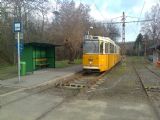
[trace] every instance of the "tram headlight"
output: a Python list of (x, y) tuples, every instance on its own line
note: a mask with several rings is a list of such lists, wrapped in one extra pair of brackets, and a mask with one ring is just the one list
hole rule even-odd
[(88, 59), (90, 66), (93, 62), (93, 59)]
[(92, 61), (89, 61), (90, 66), (92, 63)]

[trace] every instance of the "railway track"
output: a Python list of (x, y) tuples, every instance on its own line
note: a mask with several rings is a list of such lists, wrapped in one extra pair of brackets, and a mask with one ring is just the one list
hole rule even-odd
[[(27, 90), (27, 89), (20, 92), (28, 93), (26, 94), (21, 96), (15, 99), (5, 103), (1, 104), (0, 107), (3, 108), (5, 106), (9, 105), (13, 103), (18, 102), (30, 97), (34, 96), (34, 95), (46, 93), (48, 91), (54, 95), (57, 95), (63, 97), (63, 100), (61, 101), (57, 104), (53, 104), (53, 106), (52, 106), (42, 114), (34, 120), (40, 120), (46, 116), (49, 113), (60, 106), (64, 103), (70, 100), (71, 100), (80, 94), (81, 94), (87, 90), (95, 86), (97, 82), (99, 85), (101, 80), (101, 79), (105, 74), (107, 72), (105, 72), (101, 74), (94, 73), (90, 74), (86, 74), (82, 72), (76, 74), (71, 77), (61, 80), (55, 84), (50, 85), (43, 87), (39, 87), (32, 89)], [(3, 99), (2, 97), (1, 99)]]
[(40, 120), (44, 118), (46, 116), (51, 112), (55, 110), (55, 109), (59, 107), (66, 102), (70, 101), (71, 100), (79, 94), (79, 91), (74, 91), (76, 90), (69, 91), (72, 92), (69, 96), (68, 93), (69, 93), (66, 89), (62, 90), (64, 89), (55, 88), (54, 89), (55, 92), (55, 89), (58, 89), (58, 93), (56, 94), (62, 95), (64, 99), (57, 104), (53, 104), (50, 108), (47, 109), (49, 110), (47, 110), (39, 116), (36, 118), (34, 119), (36, 120)]
[[(3, 97), (3, 93), (1, 97), (0, 95), (0, 107), (3, 107), (15, 102), (17, 102), (32, 96), (38, 94), (40, 94), (50, 89), (53, 89), (54, 87), (56, 90), (57, 92), (57, 87), (56, 89), (55, 86), (55, 84), (48, 84), (44, 86), (40, 86), (33, 88), (30, 89), (29, 87), (29, 89), (27, 88), (22, 89), (19, 93), (22, 93), (20, 92), (25, 93), (26, 93), (26, 94), (19, 96), (16, 98), (12, 100), (8, 101), (7, 100), (7, 98)], [(81, 73), (78, 73), (70, 77), (71, 78), (79, 75)], [(60, 90), (58, 94), (61, 94), (61, 90)], [(68, 79), (67, 77), (66, 79)], [(5, 98), (6, 100), (4, 100)], [(14, 97), (14, 94), (13, 95)], [(2, 102), (3, 101), (5, 102)]]
[[(153, 100), (150, 94), (150, 91), (148, 90), (143, 82), (141, 75), (140, 75), (135, 66), (133, 62), (133, 68), (138, 78), (139, 82), (141, 85), (141, 87), (144, 92), (151, 107), (157, 117), (157, 120), (159, 120), (160, 118), (159, 109), (158, 111), (158, 106), (155, 105)], [(144, 67), (152, 73), (157, 76), (157, 74), (154, 74), (156, 73), (152, 71), (147, 68), (146, 67), (146, 66)], [(156, 92), (158, 92), (157, 90)]]
[(101, 73), (89, 73), (91, 74), (85, 73), (81, 73), (77, 76), (76, 76), (73, 78), (68, 79), (66, 80), (58, 81), (55, 85), (56, 87), (74, 89), (81, 89), (81, 91), (87, 90), (96, 86), (104, 82), (103, 81), (101, 78), (103, 78), (103, 76), (107, 73), (105, 72)]
[(160, 74), (157, 73), (149, 68), (145, 65), (144, 64), (145, 68), (158, 77), (160, 77)]
[[(40, 116), (36, 119), (34, 120), (40, 120), (42, 119), (48, 114), (55, 109), (59, 107), (64, 103), (68, 101), (74, 99), (72, 98), (79, 96), (79, 94), (82, 98), (83, 93), (84, 93), (88, 90), (96, 86), (96, 84), (100, 84), (103, 83), (101, 78), (107, 73), (105, 72), (101, 74), (94, 73), (94, 74), (79, 73), (77, 76), (75, 76), (69, 79), (63, 80), (60, 81), (55, 84), (55, 87), (62, 89), (62, 93), (63, 92), (67, 89), (69, 89), (73, 91), (75, 91), (75, 89), (77, 89), (80, 91), (76, 93), (71, 96), (66, 97), (64, 100), (55, 106), (53, 106)], [(91, 97), (86, 96), (84, 96), (88, 98), (87, 99)]]
[[(148, 90), (146, 91), (156, 92), (160, 92), (160, 86), (153, 86), (145, 88)], [(157, 73), (149, 68), (145, 65), (143, 66), (154, 75), (158, 77), (159, 79), (160, 82), (160, 74)]]
[(55, 85), (49, 85), (51, 86), (47, 86), (43, 88), (40, 87), (32, 89), (22, 91), (28, 93), (29, 93), (29, 94), (22, 96), (16, 99), (6, 103), (5, 104), (1, 104), (0, 107), (1, 108), (2, 108), (13, 103), (18, 102), (33, 96), (36, 95), (40, 94), (44, 94), (49, 93), (48, 91), (54, 95), (62, 96), (63, 98), (64, 99), (57, 104), (54, 104), (46, 111), (36, 118), (34, 119), (36, 120), (40, 120), (47, 115), (47, 114), (63, 104), (64, 103), (70, 100), (76, 96), (77, 94), (78, 96), (79, 91), (75, 90), (65, 90), (67, 89), (63, 90), (65, 89), (56, 88)]
[[(25, 91), (25, 89), (19, 92), (23, 92), (28, 93), (27, 95), (23, 95), (15, 99), (5, 103), (1, 102), (0, 103), (0, 107), (3, 107), (8, 105), (12, 103), (20, 101), (29, 97), (43, 92), (48, 89), (51, 89), (52, 86), (47, 86), (45, 87), (41, 88), (43, 87), (39, 87), (32, 89), (26, 89)], [(2, 100), (5, 98), (1, 97), (0, 98)]]

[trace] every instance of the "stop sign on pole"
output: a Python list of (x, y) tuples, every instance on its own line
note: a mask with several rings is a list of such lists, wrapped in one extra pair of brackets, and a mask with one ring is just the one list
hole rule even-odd
[(17, 32), (17, 42), (18, 56), (18, 80), (20, 83), (20, 33), (22, 30), (22, 23), (19, 21), (15, 22), (14, 22), (13, 26), (13, 30), (16, 34)]

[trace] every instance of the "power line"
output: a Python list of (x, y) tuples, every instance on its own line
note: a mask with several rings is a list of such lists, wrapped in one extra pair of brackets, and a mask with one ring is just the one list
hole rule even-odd
[[(144, 20), (132, 21), (126, 21), (123, 23), (129, 23), (142, 22), (149, 22), (155, 20), (153, 19), (147, 19), (149, 20)], [(102, 23), (105, 24), (120, 24), (124, 22), (105, 22), (107, 23)]]
[(126, 17), (124, 12), (123, 11), (122, 22), (122, 52), (123, 58), (124, 60), (125, 50), (125, 23)]
[[(140, 20), (141, 16), (143, 10), (145, 5), (145, 0), (143, 6), (144, 7), (142, 7), (139, 18), (137, 19)], [(138, 25), (138, 22), (137, 23)]]
[(96, 2), (93, 3), (97, 10), (100, 14), (103, 19), (105, 19), (105, 18), (102, 13), (98, 7), (95, 3)]
[[(95, 2), (94, 0), (93, 3), (93, 4), (98, 12), (104, 20), (106, 19), (104, 15), (103, 15), (101, 11)], [(122, 18), (122, 16), (118, 16), (120, 17), (111, 18), (110, 20), (113, 20), (118, 18)], [(87, 1), (85, 0), (84, 0), (85, 2)], [(82, 0), (80, 0), (80, 1), (81, 1)]]
[(118, 16), (120, 17), (111, 18), (110, 20), (119, 19), (117, 18), (122, 18), (122, 16)]
[[(157, 19), (160, 11), (160, 0), (159, 1), (158, 6), (157, 10), (158, 8), (157, 13)], [(156, 14), (155, 17), (156, 19)]]
[[(125, 60), (125, 24), (128, 23), (134, 23), (145, 22), (149, 22), (155, 20), (153, 19), (147, 19), (141, 20), (129, 21), (125, 21), (127, 16), (126, 17), (124, 12), (123, 11), (122, 20), (121, 22), (107, 22), (102, 24), (122, 24), (122, 44), (121, 49), (122, 47), (122, 52), (123, 60)], [(131, 17), (130, 15), (129, 17)], [(143, 10), (143, 9), (142, 8), (142, 10)]]
[(138, 19), (138, 17), (128, 16), (126, 16), (126, 18), (129, 17), (130, 18), (134, 18)]
[[(96, 4), (94, 0), (93, 2), (93, 6), (94, 5), (96, 9), (103, 19), (105, 19), (105, 18), (101, 11)], [(87, 1), (85, 0), (84, 0), (85, 2)]]

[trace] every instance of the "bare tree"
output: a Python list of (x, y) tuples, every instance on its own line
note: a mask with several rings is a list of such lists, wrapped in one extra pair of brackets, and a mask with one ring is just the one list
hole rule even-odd
[(37, 1), (38, 3), (37, 9), (39, 14), (39, 11), (42, 17), (42, 21), (41, 32), (41, 39), (44, 40), (44, 36), (45, 30), (44, 32), (45, 26), (45, 21), (47, 17), (48, 12), (50, 9), (50, 7), (48, 3), (50, 1), (46, 0), (39, 0)]
[(105, 24), (101, 22), (99, 22), (93, 21), (91, 24), (91, 25), (93, 28), (93, 30), (91, 30), (91, 34), (100, 36), (109, 37), (113, 40), (116, 41), (119, 36), (120, 38), (120, 33), (118, 27), (116, 25), (112, 24)]
[[(76, 6), (74, 1), (64, 0), (66, 1), (59, 1), (59, 13), (56, 17), (58, 18), (53, 20), (51, 24), (47, 19), (48, 12), (50, 8), (49, 1), (50, 0), (3, 0), (3, 4), (0, 8), (1, 8), (1, 14), (0, 25), (3, 26), (9, 26), (4, 29), (0, 29), (0, 34), (2, 34), (0, 37), (1, 47), (2, 45), (4, 49), (2, 51), (6, 51), (4, 50), (6, 47), (9, 53), (13, 54), (15, 47), (16, 40), (14, 39), (14, 35), (12, 32), (12, 25), (13, 21), (17, 20), (21, 20), (23, 22), (23, 26), (24, 42), (30, 42), (35, 41), (48, 42), (59, 44), (64, 44), (65, 47), (62, 49), (61, 47), (61, 56), (66, 56), (64, 55), (68, 54), (68, 58), (70, 63), (73, 63), (74, 59), (82, 55), (82, 50), (81, 45), (82, 47), (83, 38), (86, 32), (89, 30), (90, 26), (92, 26), (95, 28), (90, 32), (94, 35), (104, 36), (108, 36), (114, 39), (114, 41), (117, 34), (111, 34), (114, 33), (118, 33), (118, 30), (116, 26), (107, 26), (101, 23), (95, 22), (97, 21), (92, 22), (92, 19), (89, 14), (90, 9), (89, 6), (82, 4), (78, 4), (80, 5)], [(9, 56), (13, 56), (14, 55), (7, 55)], [(10, 49), (11, 47), (12, 45), (12, 49)], [(45, 40), (50, 40), (48, 41)]]
[(151, 11), (146, 13), (145, 19), (149, 20), (151, 19), (154, 21), (142, 23), (142, 27), (141, 30), (143, 33), (148, 35), (150, 39), (154, 41), (154, 44), (160, 44), (160, 18), (159, 20), (160, 16), (160, 11), (159, 13), (160, 9), (160, 5), (158, 4), (154, 6), (153, 6), (151, 10)]
[[(1, 43), (0, 45), (2, 49), (3, 47), (2, 51), (6, 51), (3, 53), (7, 54), (8, 58), (12, 60), (13, 62), (13, 58), (10, 56), (15, 56), (16, 51), (14, 50), (16, 41), (14, 38), (14, 35), (12, 31), (12, 25), (13, 21), (22, 21), (23, 25), (23, 29), (24, 39), (22, 39), (26, 42), (40, 40), (45, 38), (41, 37), (44, 36), (45, 22), (45, 15), (47, 14), (48, 6), (50, 5), (47, 5), (48, 1), (48, 0), (6, 0), (2, 0), (0, 3), (0, 16), (1, 14), (0, 21), (0, 33), (2, 33), (0, 37), (0, 41)], [(44, 14), (42, 15), (38, 17), (39, 14)], [(42, 7), (42, 3), (43, 5), (45, 7)], [(15, 53), (12, 52), (15, 51)], [(42, 21), (42, 25), (41, 23)]]
[(81, 46), (83, 39), (84, 34), (87, 29), (88, 26), (87, 25), (89, 22), (89, 17), (90, 19), (89, 12), (89, 7), (85, 5), (81, 4), (77, 7), (76, 8), (75, 3), (74, 1), (68, 2), (70, 1), (63, 1), (59, 4), (61, 4), (61, 7), (59, 11), (59, 17), (58, 22), (54, 22), (53, 20), (52, 26), (53, 27), (49, 29), (54, 32), (49, 35), (52, 36), (54, 35), (55, 38), (57, 38), (59, 39), (55, 42), (58, 43), (64, 43), (65, 47), (66, 55), (68, 52), (68, 55), (69, 63), (73, 63), (76, 56), (79, 55), (82, 50), (81, 51)]

